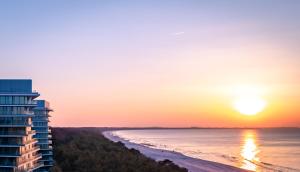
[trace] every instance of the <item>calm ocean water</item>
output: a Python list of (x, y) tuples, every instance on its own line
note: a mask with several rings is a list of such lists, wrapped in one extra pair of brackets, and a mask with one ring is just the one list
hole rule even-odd
[(117, 131), (113, 132), (120, 137), (135, 143), (142, 144), (149, 147), (179, 152), (191, 157), (213, 161), (255, 171), (300, 171), (300, 129), (155, 129), (151, 130), (127, 130)]

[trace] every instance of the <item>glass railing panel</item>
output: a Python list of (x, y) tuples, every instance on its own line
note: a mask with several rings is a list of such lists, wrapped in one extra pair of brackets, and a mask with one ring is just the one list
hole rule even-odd
[(0, 131), (0, 135), (25, 135), (28, 134), (24, 131)]

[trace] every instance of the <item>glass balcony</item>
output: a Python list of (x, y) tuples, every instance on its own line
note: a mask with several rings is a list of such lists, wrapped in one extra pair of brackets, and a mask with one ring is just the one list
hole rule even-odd
[(43, 140), (38, 139), (38, 144), (52, 144), (52, 140), (48, 140), (42, 139)]
[(40, 159), (40, 161), (46, 162), (50, 162), (48, 161), (52, 162), (55, 160), (51, 157), (46, 157), (48, 158), (42, 157), (44, 158)]
[(44, 166), (44, 163), (42, 162), (35, 162), (31, 169), (32, 170), (34, 170), (39, 169), (39, 168)]
[(13, 140), (9, 139), (11, 140), (6, 140), (0, 139), (0, 145), (22, 145), (23, 144), (22, 140)]
[(33, 127), (35, 131), (36, 129), (36, 133), (51, 133), (51, 132), (50, 128), (49, 130), (47, 126), (46, 129), (41, 127), (34, 127)]
[(43, 150), (41, 151), (40, 151), (43, 156), (52, 156), (53, 154), (53, 152), (48, 150)]
[(1, 137), (6, 136), (22, 136), (26, 135), (26, 132), (24, 131), (0, 131), (0, 135)]
[(52, 146), (50, 145), (40, 145), (40, 149), (43, 150), (51, 150), (52, 148)]
[(24, 146), (24, 145), (37, 142), (37, 140), (33, 139), (26, 141), (24, 141), (20, 139), (12, 139), (0, 138), (0, 146), (5, 147), (13, 147), (18, 146), (16, 147), (20, 146)]
[(14, 160), (3, 159), (5, 160), (1, 160), (0, 163), (0, 168), (2, 166), (6, 166), (15, 167), (16, 165), (16, 161)]
[(0, 151), (0, 157), (17, 157), (21, 155), (18, 151)]
[(14, 125), (21, 126), (31, 126), (32, 122), (30, 121), (19, 121), (11, 120), (7, 120), (3, 121), (5, 120), (0, 120), (0, 126), (16, 126)]
[(54, 165), (54, 161), (45, 161), (44, 164), (46, 166), (53, 166)]

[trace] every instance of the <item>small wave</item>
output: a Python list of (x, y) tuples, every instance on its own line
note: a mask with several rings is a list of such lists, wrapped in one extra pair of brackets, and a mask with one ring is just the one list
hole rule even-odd
[(155, 145), (147, 143), (142, 143), (142, 145), (150, 147), (155, 147)]
[(256, 171), (268, 172), (266, 171), (277, 172), (300, 172), (300, 169), (293, 168), (289, 167), (281, 166), (265, 162), (263, 162), (252, 160), (253, 161), (246, 159), (240, 157), (232, 156), (224, 154), (217, 153), (213, 153), (214, 155), (225, 159), (233, 163), (237, 163), (241, 162), (246, 161), (256, 166), (258, 170)]
[(268, 169), (275, 171), (282, 172), (300, 172), (300, 169), (297, 169), (289, 167), (282, 166), (276, 165), (270, 163), (262, 162), (251, 162), (258, 166), (263, 168)]
[(281, 166), (265, 162), (255, 161), (253, 159), (253, 161), (245, 159), (243, 159), (243, 160), (251, 163), (257, 166), (259, 170), (257, 171), (263, 171), (263, 172), (267, 171), (278, 172), (299, 172), (300, 170), (298, 169), (293, 168), (289, 167)]

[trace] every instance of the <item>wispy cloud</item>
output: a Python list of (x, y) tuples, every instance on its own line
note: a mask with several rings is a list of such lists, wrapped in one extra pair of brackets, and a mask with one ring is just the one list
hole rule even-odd
[(176, 36), (185, 34), (185, 32), (181, 31), (183, 32), (175, 32), (170, 35), (175, 35)]

